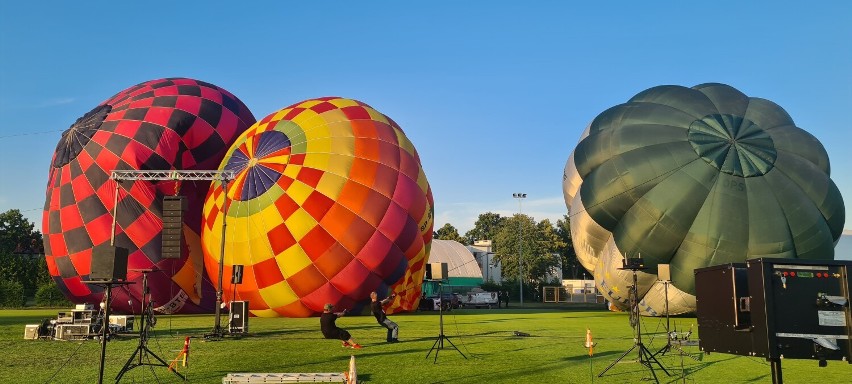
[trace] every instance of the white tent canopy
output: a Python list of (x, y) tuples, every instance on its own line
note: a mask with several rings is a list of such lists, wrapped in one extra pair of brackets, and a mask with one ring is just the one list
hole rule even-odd
[(433, 239), (430, 253), (428, 263), (448, 263), (448, 273), (449, 277), (461, 277), (482, 278), (483, 276), (479, 266), (472, 253), (462, 244), (458, 242), (450, 240), (441, 240)]

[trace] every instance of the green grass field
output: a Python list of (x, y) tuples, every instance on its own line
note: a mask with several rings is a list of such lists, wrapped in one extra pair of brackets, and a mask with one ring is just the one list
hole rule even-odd
[[(400, 344), (384, 343), (385, 331), (369, 316), (348, 316), (337, 321), (365, 346), (360, 350), (342, 348), (338, 341), (322, 339), (318, 329), (318, 319), (250, 318), (248, 336), (206, 343), (201, 335), (213, 328), (213, 315), (185, 316), (159, 316), (148, 347), (165, 360), (173, 359), (182, 347), (185, 336), (193, 336), (188, 368), (179, 368), (192, 383), (219, 383), (228, 372), (342, 372), (347, 369), (350, 355), (355, 355), (360, 382), (375, 383), (631, 383), (650, 379), (650, 372), (635, 361), (635, 352), (600, 378), (596, 375), (634, 344), (626, 313), (614, 313), (601, 310), (574, 310), (561, 307), (543, 307), (533, 309), (455, 310), (444, 315), (444, 332), (468, 359), (446, 344), (435, 364), (434, 355), (426, 358), (439, 333), (437, 312), (423, 312), (391, 316), (400, 326)], [(24, 326), (56, 315), (58, 309), (46, 310), (0, 310), (0, 383), (97, 383), (100, 346), (97, 340), (79, 341), (23, 340)], [(695, 346), (686, 350), (697, 355), (699, 362), (672, 352), (659, 359), (672, 376), (657, 371), (661, 383), (771, 383), (769, 364), (763, 359), (722, 354), (701, 355)], [(786, 360), (782, 363), (784, 380), (789, 383), (819, 382), (834, 383), (851, 382), (852, 365), (832, 360), (827, 368), (819, 368), (814, 360)], [(115, 382), (114, 378), (138, 345), (138, 338), (128, 335), (108, 342), (104, 382)], [(122, 379), (123, 383), (171, 383), (181, 381), (164, 367), (140, 366), (129, 371)], [(645, 344), (654, 352), (664, 345), (664, 327), (658, 318), (644, 318)], [(587, 327), (591, 329), (597, 345), (592, 359), (583, 344)], [(685, 330), (695, 323), (694, 318), (674, 318), (672, 323)], [(529, 333), (529, 337), (514, 336), (514, 330)]]

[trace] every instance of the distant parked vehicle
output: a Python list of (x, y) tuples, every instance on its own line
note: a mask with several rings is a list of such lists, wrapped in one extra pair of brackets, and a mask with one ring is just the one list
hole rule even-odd
[(461, 307), (461, 295), (454, 293), (443, 293), (440, 297), (437, 295), (430, 296), (422, 298), (418, 310), (439, 310), (443, 304), (443, 310), (447, 311), (449, 310), (456, 309)]
[(486, 308), (499, 307), (498, 295), (497, 292), (477, 291), (471, 291), (465, 295), (461, 295), (461, 305), (465, 307)]

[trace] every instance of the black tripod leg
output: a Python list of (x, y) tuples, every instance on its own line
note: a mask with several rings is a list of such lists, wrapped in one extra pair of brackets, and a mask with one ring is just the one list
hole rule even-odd
[[(443, 334), (440, 334), (437, 339), (433, 348), (435, 350), (435, 354), (433, 364), (436, 364), (440, 350), (442, 350), (444, 347), (443, 341), (445, 337)], [(435, 347), (437, 344), (437, 348)]]
[(468, 359), (467, 358), (464, 353), (461, 352), (450, 339), (449, 337), (445, 337), (446, 341), (456, 350), (466, 359)]
[[(116, 382), (120, 381), (120, 380), (124, 373), (139, 365), (140, 364), (132, 364), (134, 357), (136, 357), (140, 350), (141, 349), (137, 348), (127, 361), (121, 370), (116, 377)], [(140, 356), (140, 362), (141, 360), (141, 354)]]
[(614, 361), (605, 369), (597, 376), (599, 377), (603, 377), (603, 376), (607, 371), (613, 367), (631, 352), (632, 352), (634, 348), (636, 348), (637, 344), (634, 344), (631, 348), (626, 351), (619, 357)]
[[(149, 356), (149, 357), (153, 357), (158, 361), (164, 366), (168, 366), (168, 364), (161, 358), (152, 351), (146, 346), (147, 347), (143, 347), (145, 351)], [(155, 365), (150, 363), (149, 363), (149, 365)]]
[[(158, 361), (162, 364), (159, 365), (166, 367), (170, 366), (161, 358), (152, 351), (146, 347), (143, 347), (148, 354), (148, 355), (152, 356)], [(171, 370), (173, 373), (185, 381), (186, 379), (184, 376), (175, 370)], [(154, 364), (149, 364), (152, 365), (156, 365)]]
[(670, 351), (671, 345), (672, 344), (668, 344), (656, 352), (651, 355), (652, 356), (660, 355), (664, 355), (668, 352)]
[(651, 371), (654, 381), (659, 384), (659, 380), (651, 363), (652, 358), (656, 361), (651, 355), (648, 350), (643, 346), (645, 345), (640, 344), (639, 357), (640, 364), (648, 368)]
[(641, 345), (642, 351), (648, 356), (647, 361), (649, 368), (652, 368), (651, 369), (653, 373), (653, 367), (651, 367), (651, 362), (656, 363), (662, 371), (666, 373), (668, 377), (672, 375), (665, 369), (665, 368), (650, 352), (644, 345)]
[(670, 374), (667, 370), (655, 357), (651, 356), (650, 357), (660, 368), (667, 376), (671, 376), (671, 372)]
[[(427, 359), (432, 352), (432, 351), (436, 351), (438, 350), (438, 343), (442, 341), (441, 336), (439, 336), (429, 351), (426, 356)], [(436, 352), (436, 356), (437, 356), (437, 352)]]

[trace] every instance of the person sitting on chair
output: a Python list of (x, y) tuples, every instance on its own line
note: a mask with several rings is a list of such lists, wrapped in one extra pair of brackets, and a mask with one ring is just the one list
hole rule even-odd
[(394, 322), (387, 318), (384, 308), (384, 306), (392, 300), (396, 295), (394, 294), (382, 300), (378, 300), (377, 293), (374, 291), (370, 293), (371, 301), (371, 310), (378, 323), (387, 329), (387, 342), (391, 343), (398, 342), (398, 325)]
[(320, 317), (321, 331), (323, 335), (326, 339), (337, 339), (342, 340), (342, 347), (351, 347), (355, 349), (361, 349), (362, 347), (353, 340), (350, 333), (344, 329), (337, 327), (335, 321), (336, 323), (337, 318), (344, 316), (347, 311), (345, 310), (334, 314), (332, 311), (334, 307), (331, 303), (324, 304), (324, 311)]

